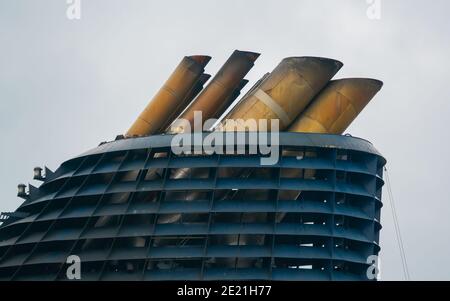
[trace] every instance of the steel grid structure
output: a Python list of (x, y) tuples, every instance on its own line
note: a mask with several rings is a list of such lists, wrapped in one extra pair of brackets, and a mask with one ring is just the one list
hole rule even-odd
[[(260, 155), (192, 155), (176, 156), (170, 151), (171, 135), (163, 135), (125, 139), (107, 143), (65, 162), (53, 173), (48, 171), (43, 183), (39, 188), (31, 187), (26, 199), (14, 213), (15, 218), (5, 218), (0, 229), (0, 280), (66, 280), (66, 258), (72, 254), (81, 257), (81, 280), (366, 280), (367, 258), (380, 252), (379, 242), (382, 178), (383, 165), (387, 162), (368, 141), (348, 136), (298, 133), (280, 133), (280, 149), (286, 151), (275, 166), (260, 166)], [(227, 177), (229, 170), (236, 168), (248, 171), (239, 177)], [(172, 178), (178, 169), (187, 169), (188, 176), (182, 179)], [(147, 180), (148, 170), (156, 170), (159, 177)], [(292, 177), (291, 169), (296, 169), (301, 176)]]

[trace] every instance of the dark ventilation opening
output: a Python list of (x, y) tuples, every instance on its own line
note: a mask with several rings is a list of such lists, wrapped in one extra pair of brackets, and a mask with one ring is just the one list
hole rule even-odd
[(18, 272), (14, 277), (13, 280), (17, 280), (24, 281), (28, 280), (33, 281), (50, 281), (55, 279), (59, 270), (59, 264), (38, 264), (32, 265), (22, 266)]

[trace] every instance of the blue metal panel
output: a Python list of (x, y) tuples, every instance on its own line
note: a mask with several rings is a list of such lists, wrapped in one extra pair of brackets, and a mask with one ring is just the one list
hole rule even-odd
[[(107, 143), (63, 163), (16, 211), (18, 219), (4, 222), (0, 229), (0, 279), (26, 280), (65, 279), (65, 260), (70, 254), (79, 255), (82, 261), (83, 280), (203, 280), (365, 280), (366, 260), (369, 255), (377, 255), (380, 250), (378, 239), (381, 226), (379, 222), (381, 204), (382, 168), (387, 162), (370, 143), (360, 138), (331, 135), (290, 133), (280, 133), (280, 149), (292, 151), (273, 166), (260, 166), (260, 155), (202, 155), (176, 156), (170, 152), (171, 135), (164, 135), (120, 140)], [(172, 179), (170, 173), (179, 168), (200, 168), (209, 170), (207, 177)], [(294, 178), (283, 177), (283, 169), (298, 169)], [(121, 181), (126, 172), (135, 172), (137, 179)], [(314, 178), (303, 178), (302, 170), (314, 170)], [(223, 171), (238, 169), (231, 177), (225, 177)], [(159, 175), (145, 179), (147, 171)], [(259, 176), (270, 170), (270, 177)], [(283, 191), (293, 191), (286, 196)], [(298, 151), (304, 155), (294, 156)]]

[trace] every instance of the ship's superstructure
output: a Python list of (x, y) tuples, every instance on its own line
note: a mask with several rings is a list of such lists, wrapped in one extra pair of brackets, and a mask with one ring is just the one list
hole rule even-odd
[[(342, 134), (345, 130), (381, 88), (382, 82), (373, 79), (357, 78), (331, 80), (343, 65), (337, 60), (313, 57), (293, 57), (284, 59), (273, 71), (262, 76), (234, 106), (221, 122), (198, 128), (196, 118), (200, 112), (203, 120), (220, 117), (237, 98), (247, 82), (244, 78), (260, 54), (236, 50), (213, 78), (203, 72), (211, 57), (205, 56), (186, 56), (125, 135), (65, 162), (54, 172), (35, 168), (35, 179), (43, 181), (41, 187), (19, 185), (19, 195), (25, 201), (15, 212), (2, 214), (0, 232), (0, 280), (67, 280), (68, 257), (74, 255), (80, 257), (82, 280), (95, 280), (367, 280), (368, 258), (380, 252), (379, 244), (382, 174), (385, 160), (368, 141)], [(213, 134), (217, 152), (198, 151), (178, 153), (174, 151), (173, 137), (201, 137), (197, 141), (207, 141)], [(272, 143), (271, 150), (276, 152), (278, 159), (270, 164), (261, 164), (270, 154), (251, 151), (257, 149), (251, 137), (255, 132), (258, 138), (277, 136), (276, 144)], [(235, 139), (230, 153), (227, 136), (240, 133), (243, 140)], [(264, 124), (260, 120), (277, 122)]]

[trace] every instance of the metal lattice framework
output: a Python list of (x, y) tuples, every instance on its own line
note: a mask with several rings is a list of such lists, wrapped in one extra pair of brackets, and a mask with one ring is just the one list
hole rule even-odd
[[(379, 242), (382, 178), (385, 160), (366, 140), (345, 136), (292, 133), (280, 133), (280, 147), (283, 155), (275, 166), (260, 166), (260, 155), (192, 155), (176, 156), (170, 150), (171, 135), (164, 135), (127, 139), (106, 143), (82, 155), (65, 162), (53, 173), (48, 171), (44, 182), (38, 189), (32, 187), (25, 201), (16, 211), (15, 218), (5, 218), (0, 229), (0, 280), (66, 280), (66, 259), (70, 254), (81, 257), (81, 274), (83, 280), (296, 280), (366, 280), (367, 258), (380, 252)], [(239, 176), (235, 176), (234, 169), (239, 169)]]

